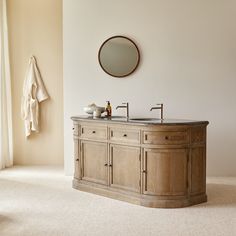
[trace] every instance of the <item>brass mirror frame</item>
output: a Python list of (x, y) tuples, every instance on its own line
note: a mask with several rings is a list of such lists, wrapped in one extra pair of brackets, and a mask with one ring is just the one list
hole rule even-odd
[[(138, 48), (134, 41), (129, 38), (125, 36), (119, 35), (115, 35), (117, 36), (113, 36), (109, 38), (103, 42), (99, 49), (98, 56), (98, 60), (100, 65), (104, 72), (114, 77), (120, 78), (128, 76), (134, 72), (137, 68), (140, 62), (140, 53)], [(115, 75), (107, 71), (103, 66), (100, 59), (101, 51), (103, 47), (106, 43), (112, 39), (114, 39), (115, 38), (122, 38), (127, 40), (131, 42), (135, 47), (137, 51), (137, 61), (135, 66), (129, 73), (119, 76), (120, 75)]]

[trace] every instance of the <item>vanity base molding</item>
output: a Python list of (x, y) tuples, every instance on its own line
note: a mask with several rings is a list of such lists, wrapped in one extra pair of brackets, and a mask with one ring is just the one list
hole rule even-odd
[(98, 119), (86, 119), (78, 117), (73, 117), (74, 155), (75, 172), (74, 173), (73, 188), (83, 191), (92, 193), (124, 201), (143, 206), (157, 208), (176, 208), (185, 207), (205, 202), (207, 201), (206, 190), (206, 133), (207, 121), (185, 121), (177, 120), (173, 122), (169, 120), (164, 120), (157, 124), (139, 123), (135, 123), (128, 121), (119, 122), (117, 121)]
[[(103, 186), (104, 187), (98, 186), (92, 186), (85, 183), (80, 183), (82, 182), (74, 178), (73, 183), (73, 188), (82, 191), (95, 194), (106, 197), (118, 200), (123, 201), (142, 206), (154, 208), (179, 208), (186, 207), (202, 203), (207, 202), (207, 195), (203, 194), (192, 196), (188, 198), (184, 197), (179, 197), (179, 199), (175, 198), (176, 199), (165, 196), (160, 197), (154, 196), (147, 196), (139, 194), (131, 193), (133, 194), (120, 191), (111, 190), (109, 187)], [(165, 199), (168, 198), (170, 199)]]

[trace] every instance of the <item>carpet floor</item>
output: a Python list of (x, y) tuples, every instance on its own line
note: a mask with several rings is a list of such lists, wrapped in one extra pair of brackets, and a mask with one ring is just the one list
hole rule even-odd
[(0, 171), (0, 236), (114, 236), (205, 236), (236, 236), (236, 178), (207, 178), (207, 188), (208, 202), (190, 207), (178, 209), (153, 209), (134, 205), (124, 202), (103, 197), (75, 190), (71, 186), (72, 177), (64, 177), (62, 169), (49, 167), (19, 167), (21, 166)]

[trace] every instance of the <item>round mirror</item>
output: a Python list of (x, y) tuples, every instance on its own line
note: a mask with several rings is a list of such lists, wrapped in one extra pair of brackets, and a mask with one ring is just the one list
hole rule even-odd
[(126, 37), (122, 36), (115, 36), (106, 40), (101, 46), (99, 50), (98, 57), (100, 65), (105, 72), (112, 76), (117, 77), (124, 77), (129, 75), (133, 72), (134, 72), (138, 65), (140, 60), (140, 54), (138, 48), (134, 42), (130, 39)]

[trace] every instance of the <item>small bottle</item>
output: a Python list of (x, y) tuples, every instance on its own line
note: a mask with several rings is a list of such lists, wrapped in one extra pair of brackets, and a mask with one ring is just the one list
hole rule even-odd
[(107, 101), (106, 112), (107, 114), (106, 115), (107, 117), (111, 117), (112, 113), (112, 108), (110, 104), (110, 101)]

